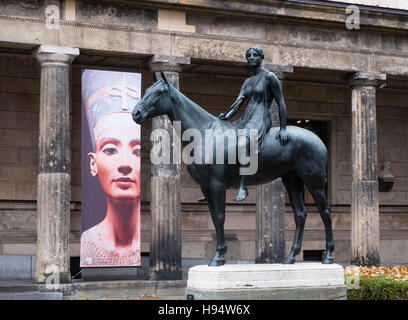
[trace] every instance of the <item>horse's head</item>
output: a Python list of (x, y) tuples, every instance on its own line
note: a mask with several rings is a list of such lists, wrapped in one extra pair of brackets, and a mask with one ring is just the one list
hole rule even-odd
[(172, 86), (162, 70), (161, 73), (162, 79), (158, 80), (154, 72), (153, 75), (154, 83), (146, 90), (144, 95), (141, 100), (139, 100), (134, 109), (132, 113), (133, 120), (138, 124), (141, 124), (145, 122), (150, 118), (161, 115), (166, 114), (170, 111), (171, 107), (171, 103), (170, 90)]

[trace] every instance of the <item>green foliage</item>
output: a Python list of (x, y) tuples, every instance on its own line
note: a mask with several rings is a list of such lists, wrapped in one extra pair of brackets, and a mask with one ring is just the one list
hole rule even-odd
[(371, 278), (361, 278), (359, 283), (360, 289), (351, 289), (347, 290), (347, 296), (348, 300), (408, 300), (408, 281), (394, 281), (389, 277), (385, 275), (382, 275)]

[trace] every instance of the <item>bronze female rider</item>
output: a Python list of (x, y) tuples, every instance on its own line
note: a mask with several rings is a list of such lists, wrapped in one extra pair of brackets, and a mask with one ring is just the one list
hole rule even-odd
[[(261, 152), (265, 135), (272, 126), (269, 109), (274, 99), (276, 100), (279, 112), (280, 128), (276, 136), (284, 146), (289, 140), (289, 135), (286, 129), (286, 108), (279, 80), (274, 73), (267, 70), (262, 67), (262, 62), (264, 58), (263, 50), (259, 47), (254, 46), (248, 49), (246, 53), (246, 57), (252, 76), (244, 81), (237, 99), (226, 112), (219, 115), (220, 120), (228, 120), (237, 113), (244, 101), (247, 101), (247, 106), (243, 115), (236, 123), (238, 129), (258, 129), (258, 152)], [(246, 199), (248, 192), (246, 185), (247, 175), (241, 175), (240, 185), (238, 193), (233, 201), (242, 201)], [(249, 134), (245, 134), (247, 138), (246, 147), (250, 139)]]

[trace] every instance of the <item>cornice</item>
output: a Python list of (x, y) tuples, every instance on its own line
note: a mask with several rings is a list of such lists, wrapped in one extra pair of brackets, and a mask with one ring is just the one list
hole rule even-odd
[[(344, 24), (347, 17), (345, 10), (347, 4), (332, 2), (325, 4), (317, 4), (312, 1), (280, 0), (190, 0), (113, 0), (112, 2), (117, 3), (126, 4), (154, 9), (182, 10), (188, 12), (201, 12), (226, 15), (231, 16), (247, 16), (252, 18), (271, 19), (279, 19), (280, 22), (290, 22), (302, 20), (302, 23), (306, 23), (326, 25), (332, 24), (337, 25)], [(387, 28), (403, 30), (408, 33), (408, 11), (398, 10), (390, 10), (366, 6), (358, 5), (361, 15), (360, 23), (362, 28), (377, 28), (385, 31)]]
[[(364, 49), (330, 46), (325, 45), (321, 46), (315, 44), (299, 43), (283, 42), (272, 40), (267, 40), (248, 38), (243, 38), (214, 35), (209, 35), (185, 32), (147, 29), (144, 29), (121, 25), (116, 25), (76, 22), (64, 20), (60, 20), (59, 24), (62, 26), (66, 26), (104, 30), (108, 30), (128, 32), (148, 35), (152, 35), (198, 39), (244, 43), (250, 45), (269, 45), (286, 47), (310, 49), (327, 51), (340, 52), (375, 55), (384, 55), (404, 58), (408, 57), (408, 53), (401, 53), (393, 51), (387, 51)], [(41, 24), (45, 24), (46, 20), (45, 19), (0, 15), (0, 20), (6, 21), (27, 22)]]

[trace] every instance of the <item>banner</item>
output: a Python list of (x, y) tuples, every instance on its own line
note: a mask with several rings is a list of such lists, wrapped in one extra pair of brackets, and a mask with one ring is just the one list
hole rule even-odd
[(82, 127), (81, 134), (82, 152), (81, 161), (82, 165), (81, 218), (81, 252), (80, 267), (90, 267), (140, 266), (140, 126), (133, 121), (131, 113), (141, 95), (141, 73), (130, 73), (95, 70), (84, 70), (82, 76)]

